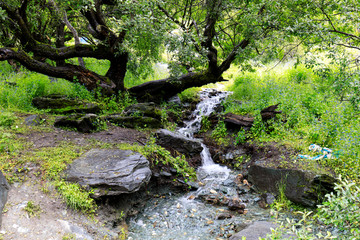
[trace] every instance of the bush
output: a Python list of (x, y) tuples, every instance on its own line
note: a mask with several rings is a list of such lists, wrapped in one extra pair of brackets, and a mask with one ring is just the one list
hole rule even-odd
[(341, 239), (360, 239), (360, 189), (355, 182), (352, 182), (345, 179), (344, 180), (339, 177), (339, 183), (336, 184), (335, 189), (336, 193), (331, 193), (326, 195), (327, 201), (319, 206), (318, 219), (325, 224), (334, 226), (341, 231), (340, 235)]

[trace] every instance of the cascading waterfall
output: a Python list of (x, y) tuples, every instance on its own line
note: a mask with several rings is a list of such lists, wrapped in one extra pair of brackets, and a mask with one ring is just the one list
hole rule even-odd
[[(197, 174), (198, 180), (202, 182), (203, 186), (196, 191), (185, 195), (176, 195), (166, 192), (163, 198), (155, 199), (148, 201), (144, 211), (131, 220), (129, 226), (129, 240), (144, 239), (142, 240), (160, 239), (167, 240), (214, 239), (218, 236), (234, 233), (233, 226), (245, 221), (251, 221), (255, 219), (263, 219), (264, 213), (254, 204), (254, 200), (247, 200), (253, 203), (248, 207), (252, 210), (246, 215), (235, 215), (230, 219), (216, 220), (216, 216), (220, 213), (226, 211), (226, 207), (216, 206), (209, 204), (205, 204), (201, 201), (195, 200), (207, 195), (212, 192), (216, 191), (221, 192), (228, 197), (234, 196), (238, 196), (235, 182), (236, 174), (231, 173), (229, 168), (214, 163), (212, 159), (208, 148), (202, 143), (203, 151), (201, 152), (202, 166), (198, 168)], [(186, 122), (183, 128), (178, 129), (178, 132), (189, 138), (193, 138), (195, 133), (199, 131), (201, 127), (201, 120), (203, 116), (209, 116), (229, 94), (228, 92), (222, 92), (212, 89), (206, 89), (199, 94), (201, 100), (192, 114), (192, 120)], [(255, 198), (248, 195), (248, 199)]]
[[(184, 127), (179, 129), (178, 132), (189, 138), (193, 138), (194, 134), (200, 130), (201, 126), (201, 121), (204, 116), (209, 116), (230, 93), (217, 91), (213, 89), (205, 89), (199, 93), (200, 100), (191, 116), (194, 120), (186, 121)], [(203, 150), (201, 153), (202, 162), (202, 166), (198, 170), (198, 179), (202, 181), (214, 180), (218, 180), (222, 181), (227, 179), (230, 171), (227, 167), (218, 165), (213, 162), (210, 152), (206, 145), (202, 143)]]

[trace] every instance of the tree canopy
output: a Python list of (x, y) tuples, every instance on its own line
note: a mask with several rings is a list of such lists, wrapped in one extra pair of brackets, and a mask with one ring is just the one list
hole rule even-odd
[[(269, 53), (273, 54), (278, 43), (295, 39), (301, 43), (310, 39), (324, 39), (328, 42), (354, 47), (354, 42), (358, 43), (358, 25), (347, 26), (345, 21), (357, 21), (358, 8), (354, 0), (344, 0), (342, 4), (331, 1), (272, 1), (258, 0), (254, 1), (238, 0), (157, 0), (152, 1), (140, 0), (95, 0), (87, 1), (69, 0), (65, 1), (55, 0), (0, 0), (0, 23), (3, 27), (0, 31), (0, 61), (15, 60), (30, 70), (84, 84), (90, 91), (100, 87), (105, 94), (112, 94), (125, 90), (124, 78), (127, 71), (139, 72), (143, 71), (161, 58), (162, 52), (167, 51), (171, 57), (170, 65), (172, 74), (170, 78), (152, 81), (126, 90), (140, 98), (160, 99), (169, 97), (187, 88), (222, 81), (222, 74), (234, 63), (242, 63), (258, 55)], [(104, 59), (110, 61), (110, 67), (104, 77), (86, 68), (82, 58)], [(77, 57), (77, 61), (70, 60)]]

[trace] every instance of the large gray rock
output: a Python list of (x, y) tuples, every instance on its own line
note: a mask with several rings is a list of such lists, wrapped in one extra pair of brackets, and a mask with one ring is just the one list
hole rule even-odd
[(229, 238), (229, 240), (242, 240), (244, 236), (245, 238), (246, 236), (246, 240), (257, 240), (260, 238), (265, 238), (267, 234), (271, 234), (271, 228), (274, 229), (278, 226), (275, 223), (266, 221), (256, 221), (239, 232)]
[(324, 174), (318, 175), (313, 172), (294, 169), (276, 169), (271, 167), (267, 167), (258, 162), (251, 166), (248, 173), (250, 182), (254, 184), (255, 189), (261, 192), (269, 192), (278, 194), (280, 185), (282, 185), (286, 188), (284, 192), (287, 198), (293, 202), (301, 204), (305, 206), (314, 207), (322, 202), (322, 200), (326, 194), (334, 190), (334, 186), (336, 179), (331, 176)]
[(199, 155), (203, 149), (203, 148), (200, 141), (188, 138), (180, 134), (175, 133), (165, 129), (162, 129), (157, 131), (155, 135), (156, 137), (156, 143), (167, 149), (174, 150), (187, 156), (192, 157)]
[(66, 179), (69, 181), (76, 182), (83, 186), (89, 186), (95, 189), (94, 197), (117, 195), (124, 193), (130, 193), (138, 191), (143, 186), (149, 182), (151, 176), (151, 172), (148, 160), (140, 154), (129, 150), (107, 149), (92, 149), (81, 157), (77, 159), (70, 165), (66, 171)]
[(10, 187), (5, 177), (1, 171), (0, 172), (0, 228), (1, 226), (1, 215), (4, 207), (7, 201), (8, 192), (10, 188)]

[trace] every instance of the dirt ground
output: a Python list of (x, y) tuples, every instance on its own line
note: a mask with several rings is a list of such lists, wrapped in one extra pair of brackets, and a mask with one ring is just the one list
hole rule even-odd
[[(27, 176), (25, 182), (12, 184), (8, 196), (8, 200), (5, 206), (2, 218), (2, 224), (0, 232), (0, 239), (9, 240), (55, 240), (78, 239), (117, 239), (121, 229), (109, 229), (105, 228), (99, 217), (90, 218), (86, 215), (68, 208), (64, 202), (56, 192), (52, 186), (45, 186), (44, 183), (30, 172)], [(147, 139), (147, 133), (131, 129), (127, 129), (109, 125), (107, 130), (99, 132), (86, 134), (54, 128), (49, 131), (41, 131), (35, 130), (25, 134), (18, 134), (18, 137), (22, 138), (31, 143), (26, 151), (31, 151), (45, 147), (54, 147), (64, 141), (68, 141), (78, 145), (86, 145), (95, 140), (107, 143), (132, 143), (144, 144)], [(25, 209), (29, 201), (32, 201), (35, 205), (39, 206), (40, 211), (35, 211), (35, 216), (30, 216)]]

